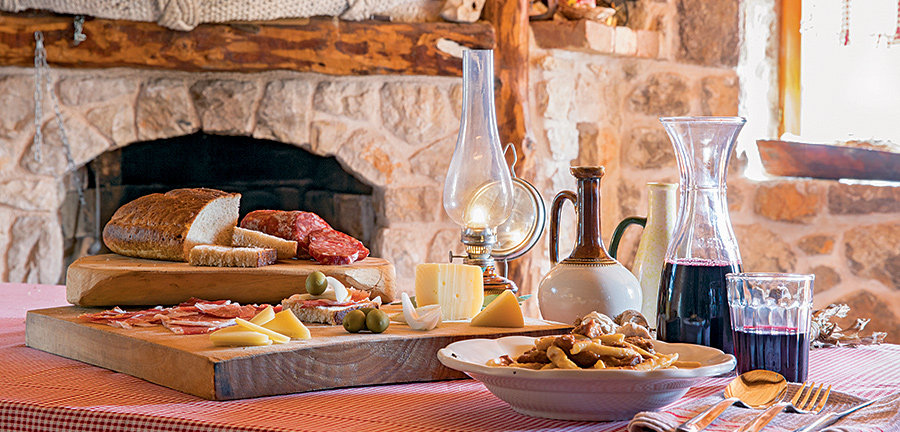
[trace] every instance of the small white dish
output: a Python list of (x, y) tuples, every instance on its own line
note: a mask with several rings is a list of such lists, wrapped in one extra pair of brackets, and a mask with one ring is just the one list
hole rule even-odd
[(657, 351), (665, 354), (677, 352), (681, 361), (698, 361), (702, 367), (690, 369), (661, 369), (649, 371), (588, 369), (584, 370), (533, 370), (520, 368), (487, 366), (485, 362), (505, 354), (514, 358), (534, 346), (535, 337), (509, 336), (496, 339), (472, 339), (455, 342), (440, 350), (437, 355), (443, 365), (462, 372), (481, 382), (496, 396), (510, 405), (515, 411), (529, 416), (567, 420), (598, 421), (629, 420), (638, 412), (658, 409), (681, 398), (691, 386), (704, 378), (723, 374), (733, 370), (736, 364), (735, 357), (714, 348), (690, 344), (653, 341)]

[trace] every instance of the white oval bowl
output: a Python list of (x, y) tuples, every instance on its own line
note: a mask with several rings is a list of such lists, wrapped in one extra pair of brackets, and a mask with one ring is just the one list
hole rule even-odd
[(529, 416), (567, 420), (598, 421), (629, 420), (638, 412), (658, 409), (681, 398), (691, 386), (704, 378), (723, 374), (734, 370), (736, 358), (717, 349), (693, 344), (653, 342), (659, 353), (679, 353), (679, 360), (700, 362), (701, 367), (692, 369), (662, 369), (647, 371), (592, 369), (576, 370), (533, 370), (520, 368), (487, 366), (485, 362), (505, 354), (514, 358), (534, 346), (535, 337), (509, 336), (496, 339), (470, 339), (452, 343), (438, 352), (438, 358), (443, 365), (462, 372), (483, 383), (491, 393), (509, 404), (515, 411)]

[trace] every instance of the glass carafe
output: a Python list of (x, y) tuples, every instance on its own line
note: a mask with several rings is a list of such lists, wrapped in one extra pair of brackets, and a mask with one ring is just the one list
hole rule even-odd
[(670, 342), (685, 342), (715, 347), (727, 353), (734, 352), (727, 296), (725, 274), (741, 272), (741, 258), (729, 216), (726, 195), (726, 168), (738, 134), (746, 120), (739, 117), (671, 117), (660, 119), (674, 145), (680, 173), (680, 199), (679, 214), (674, 237), (667, 249), (665, 263), (660, 282), (657, 324), (659, 339)]

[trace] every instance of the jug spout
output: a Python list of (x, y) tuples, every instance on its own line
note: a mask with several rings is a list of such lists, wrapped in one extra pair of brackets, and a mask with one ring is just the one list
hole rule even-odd
[(605, 248), (602, 241), (600, 229), (601, 225), (601, 202), (600, 183), (605, 171), (605, 167), (578, 166), (569, 168), (571, 173), (577, 180), (577, 195), (580, 202), (576, 204), (578, 222), (577, 241), (569, 259), (574, 260), (592, 260), (597, 259), (608, 262), (612, 260)]

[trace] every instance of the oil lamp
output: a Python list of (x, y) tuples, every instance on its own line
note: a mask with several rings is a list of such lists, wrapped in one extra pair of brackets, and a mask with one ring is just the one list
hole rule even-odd
[(512, 212), (514, 192), (510, 173), (500, 143), (494, 107), (494, 91), (493, 56), (491, 50), (466, 50), (463, 54), (463, 95), (462, 112), (458, 138), (445, 181), (443, 192), (443, 206), (449, 217), (462, 228), (461, 242), (466, 246), (465, 264), (479, 265), (484, 271), (485, 293), (498, 293), (506, 289), (517, 291), (516, 285), (508, 279), (497, 274), (492, 251), (497, 241), (496, 228), (505, 222)]

